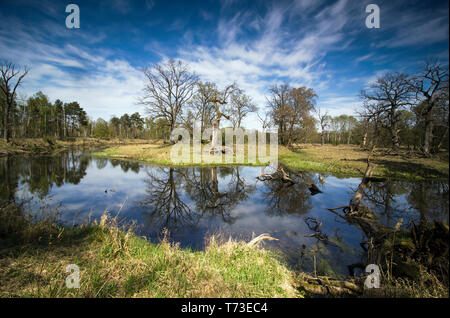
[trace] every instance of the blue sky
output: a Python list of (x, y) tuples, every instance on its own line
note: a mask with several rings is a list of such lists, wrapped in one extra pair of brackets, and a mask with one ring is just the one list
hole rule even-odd
[[(448, 64), (449, 26), (448, 1), (443, 1), (349, 0), (259, 1), (255, 0), (197, 1), (120, 0), (98, 1), (47, 1), (0, 0), (0, 58), (30, 66), (31, 70), (19, 92), (24, 96), (30, 96), (41, 89), (53, 101), (58, 98), (64, 101), (78, 101), (92, 119), (100, 117), (108, 120), (112, 115), (145, 111), (136, 102), (144, 84), (141, 68), (169, 58), (183, 59), (204, 80), (215, 81), (221, 88), (235, 80), (253, 99), (260, 108), (264, 108), (269, 86), (286, 81), (293, 86), (306, 86), (314, 88), (318, 95), (317, 105), (335, 115), (343, 113), (352, 114), (361, 104), (357, 94), (379, 75), (387, 71), (416, 72), (427, 58), (436, 58)], [(65, 7), (70, 3), (78, 4), (81, 14), (81, 29), (67, 29), (65, 25)], [(369, 29), (365, 27), (366, 5), (374, 3), (380, 7), (381, 25), (380, 29)], [(256, 116), (250, 116), (244, 123), (245, 127), (257, 128)]]

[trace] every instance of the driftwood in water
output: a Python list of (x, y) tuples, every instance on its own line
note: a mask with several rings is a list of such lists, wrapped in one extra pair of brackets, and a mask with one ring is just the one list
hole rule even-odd
[(315, 184), (311, 184), (308, 188), (311, 193), (311, 195), (315, 195), (319, 193), (323, 193), (322, 192)]
[(322, 233), (321, 228), (321, 227), (323, 223), (314, 218), (310, 217), (306, 217), (305, 220), (304, 220), (310, 230), (314, 231), (314, 233), (313, 234), (305, 235), (305, 237), (314, 237), (318, 239), (319, 241), (323, 241), (327, 242), (329, 240), (328, 239), (327, 235)]
[[(379, 223), (374, 214), (370, 209), (361, 203), (363, 197), (368, 185), (372, 178), (371, 175), (375, 166), (368, 159), (368, 164), (364, 175), (354, 195), (350, 201), (348, 206), (341, 206), (333, 208), (329, 208), (328, 210), (351, 223), (358, 225), (365, 233), (368, 237), (372, 237), (381, 233), (391, 232), (391, 229)], [(336, 212), (339, 208), (343, 210), (343, 214)]]
[(277, 239), (272, 237), (268, 234), (266, 233), (264, 233), (254, 238), (249, 242), (246, 244), (249, 246), (254, 246), (258, 245), (261, 241), (266, 240), (279, 240)]
[(278, 168), (276, 172), (272, 174), (262, 174), (256, 177), (257, 179), (261, 181), (276, 180), (280, 180), (283, 182), (287, 183), (294, 184), (298, 183), (298, 181), (294, 179), (291, 178), (288, 173), (286, 173), (284, 169), (280, 167), (281, 168)]
[[(378, 252), (380, 247), (386, 239), (392, 236), (393, 231), (394, 230), (380, 223), (373, 212), (361, 202), (368, 185), (372, 178), (371, 175), (375, 166), (368, 160), (368, 164), (364, 175), (354, 195), (350, 201), (348, 206), (341, 206), (333, 208), (329, 208), (328, 210), (346, 220), (349, 224), (353, 224), (359, 227), (364, 232), (368, 239), (366, 242), (361, 242), (361, 245), (370, 257), (372, 263), (379, 263), (380, 253)], [(338, 209), (342, 209), (344, 213), (337, 213)]]
[[(289, 185), (293, 185), (299, 183), (299, 181), (291, 177), (292, 173), (293, 174), (301, 178), (301, 174), (292, 171), (287, 168), (279, 167), (274, 173), (270, 174), (261, 174), (255, 178), (261, 181), (265, 181), (280, 180), (284, 183), (288, 183)], [(310, 191), (311, 195), (315, 195), (323, 192), (313, 183), (308, 185), (308, 190)], [(287, 170), (288, 172), (285, 171)]]
[(363, 197), (368, 184), (372, 179), (371, 175), (375, 166), (368, 160), (368, 164), (365, 172), (361, 182), (358, 187), (357, 190), (352, 198), (349, 203), (349, 205), (341, 206), (333, 208), (328, 208), (328, 210), (340, 216), (335, 210), (343, 209), (344, 214), (346, 215), (349, 213), (354, 214), (359, 211), (361, 206), (361, 201)]

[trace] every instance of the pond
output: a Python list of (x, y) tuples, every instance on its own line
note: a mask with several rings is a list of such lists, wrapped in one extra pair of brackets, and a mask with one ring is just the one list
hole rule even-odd
[[(339, 218), (326, 209), (347, 204), (360, 182), (359, 178), (342, 178), (310, 172), (302, 172), (299, 178), (300, 182), (292, 185), (277, 181), (259, 181), (256, 177), (261, 174), (261, 167), (245, 167), (170, 168), (147, 165), (138, 163), (92, 157), (90, 153), (73, 150), (50, 156), (17, 156), (0, 158), (0, 200), (25, 201), (36, 214), (41, 210), (58, 209), (62, 223), (70, 226), (99, 218), (106, 211), (126, 223), (135, 220), (138, 233), (153, 242), (158, 242), (167, 230), (169, 239), (191, 249), (200, 250), (205, 247), (205, 239), (211, 235), (220, 233), (222, 237), (250, 240), (252, 236), (267, 233), (278, 240), (263, 243), (266, 247), (281, 251), (287, 262), (294, 269), (312, 272), (315, 258), (317, 271), (330, 275), (349, 275), (348, 265), (364, 261), (366, 256), (360, 244), (365, 238), (363, 232)], [(413, 182), (385, 180), (371, 183), (364, 201), (386, 226), (394, 226), (399, 218), (403, 219), (402, 227), (409, 227), (413, 221), (426, 217), (430, 220), (448, 220), (448, 180)], [(322, 223), (321, 230), (329, 239), (325, 242), (312, 236), (314, 221)], [(308, 189), (313, 183), (323, 192), (314, 194)]]

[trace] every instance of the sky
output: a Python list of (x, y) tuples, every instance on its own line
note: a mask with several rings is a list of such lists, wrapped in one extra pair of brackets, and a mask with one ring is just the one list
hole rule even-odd
[[(235, 82), (250, 96), (263, 113), (270, 85), (288, 83), (293, 87), (312, 87), (318, 95), (316, 106), (334, 116), (342, 114), (354, 115), (361, 103), (358, 93), (385, 72), (394, 71), (413, 73), (418, 71), (427, 59), (436, 59), (447, 64), (449, 57), (449, 24), (448, 1), (378, 0), (346, 0), (328, 1), (322, 0), (268, 1), (246, 0), (160, 1), (156, 0), (50, 1), (0, 0), (0, 59), (27, 66), (31, 69), (19, 91), (20, 97), (29, 97), (41, 90), (53, 101), (59, 98), (65, 102), (78, 101), (92, 119), (102, 118), (108, 120), (114, 115), (138, 112), (145, 114), (144, 106), (137, 104), (145, 83), (142, 68), (173, 58), (182, 60), (205, 81), (213, 81), (221, 88)], [(65, 22), (67, 15), (65, 8), (72, 2), (80, 7), (80, 28), (67, 29)], [(380, 28), (366, 28), (366, 6), (371, 3), (377, 4), (380, 9)], [(259, 127), (256, 115), (251, 115), (242, 122), (245, 128)]]

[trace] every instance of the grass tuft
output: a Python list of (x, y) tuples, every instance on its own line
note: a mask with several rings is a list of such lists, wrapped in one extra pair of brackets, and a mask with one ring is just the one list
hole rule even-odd
[[(35, 222), (14, 223), (2, 228), (2, 234), (9, 236), (8, 248), (1, 241), (0, 250), (0, 297), (297, 297), (301, 296), (293, 286), (293, 276), (289, 269), (271, 252), (245, 243), (232, 240), (220, 243), (215, 237), (211, 237), (205, 251), (194, 251), (183, 249), (164, 238), (159, 244), (152, 244), (132, 233), (132, 226), (127, 229), (119, 227), (116, 219), (104, 214), (100, 221), (85, 225), (78, 228), (68, 229), (55, 225), (51, 228), (42, 227), (39, 221)], [(80, 269), (80, 289), (70, 289), (66, 287), (65, 282), (68, 275), (65, 271), (68, 264), (76, 264)], [(18, 226), (35, 235), (45, 236), (51, 232), (52, 238), (39, 243), (31, 241), (25, 242), (23, 233), (15, 237), (14, 226)]]

